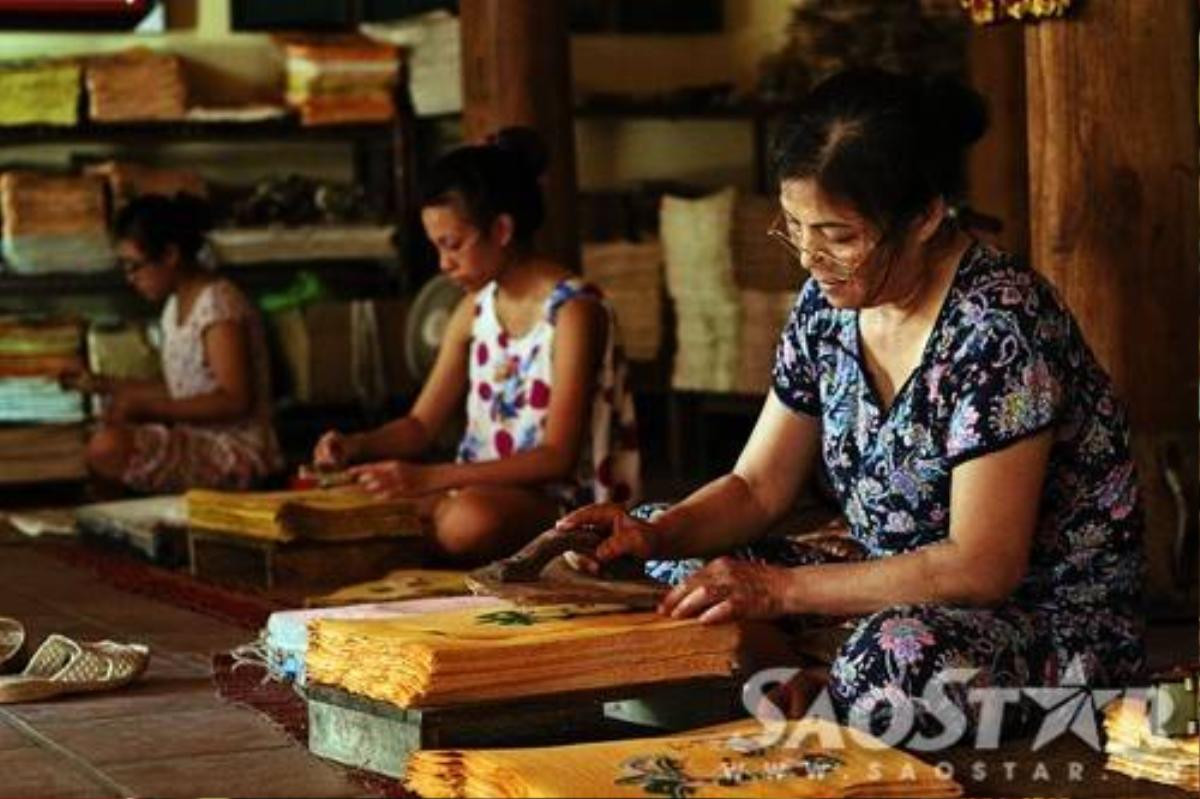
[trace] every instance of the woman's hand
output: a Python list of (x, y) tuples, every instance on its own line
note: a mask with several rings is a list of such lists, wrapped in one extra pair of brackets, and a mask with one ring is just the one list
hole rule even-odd
[(336, 470), (343, 469), (359, 457), (361, 448), (358, 437), (351, 435), (345, 435), (335, 430), (326, 432), (318, 441), (313, 452), (313, 464), (320, 469), (329, 470)]
[(108, 378), (85, 369), (71, 369), (61, 372), (58, 376), (59, 385), (65, 390), (76, 391), (87, 394), (94, 394), (105, 395), (113, 393), (114, 389), (112, 381)]
[(122, 425), (146, 420), (150, 417), (149, 410), (149, 400), (133, 391), (119, 389), (108, 398), (101, 417), (105, 423), (111, 425)]
[(673, 589), (663, 600), (658, 609), (660, 613), (676, 618), (698, 617), (702, 623), (713, 623), (745, 619), (768, 619), (787, 614), (787, 598), (797, 574), (794, 570), (723, 557), (714, 561)]
[(434, 492), (443, 488), (435, 483), (435, 467), (392, 460), (369, 463), (354, 467), (348, 470), (349, 474), (369, 493), (380, 499), (397, 499), (410, 498)]
[(567, 515), (556, 524), (556, 530), (563, 531), (583, 527), (597, 528), (608, 535), (593, 553), (575, 553), (567, 560), (574, 568), (594, 574), (598, 573), (602, 565), (622, 557), (632, 557), (642, 561), (657, 557), (661, 542), (661, 531), (652, 523), (632, 518), (621, 505), (614, 503), (603, 503), (585, 507)]

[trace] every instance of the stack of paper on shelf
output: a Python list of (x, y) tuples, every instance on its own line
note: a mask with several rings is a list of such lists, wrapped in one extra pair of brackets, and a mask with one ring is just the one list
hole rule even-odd
[(168, 53), (160, 53), (139, 47), (108, 56), (95, 57), (88, 60), (85, 72), (90, 120), (98, 122), (116, 122), (184, 119), (187, 109), (187, 88), (182, 61), (179, 57)]
[(13, 316), (0, 316), (0, 357), (17, 357), (74, 356), (79, 353), (82, 340), (82, 322), (73, 318), (32, 318)]
[(742, 312), (742, 324), (739, 343), (740, 351), (735, 389), (738, 393), (753, 394), (766, 394), (771, 384), (771, 376), (774, 358), (781, 332), (786, 324), (795, 301), (795, 294), (788, 292), (770, 292), (742, 289), (740, 293)]
[(108, 184), (115, 209), (119, 209), (132, 199), (145, 195), (160, 195), (172, 197), (181, 192), (203, 198), (207, 195), (207, 184), (201, 175), (191, 169), (154, 167), (128, 162), (109, 161), (85, 168), (84, 173), (103, 178)]
[(1157, 734), (1151, 728), (1149, 706), (1145, 699), (1124, 697), (1105, 708), (1106, 768), (1128, 776), (1183, 788), (1192, 793), (1200, 792), (1200, 736), (1169, 737)]
[(283, 41), (287, 86), (286, 101), (299, 112), (303, 124), (312, 125), (388, 121), (395, 115), (394, 93), (399, 67), (399, 53), (394, 47), (377, 44), (363, 37), (346, 36), (342, 37), (296, 38)]
[(632, 360), (653, 361), (659, 354), (662, 344), (663, 325), (662, 246), (656, 241), (638, 243), (619, 241), (585, 244), (583, 248), (583, 274), (586, 279), (601, 288), (616, 314), (622, 343), (627, 357)]
[(78, 123), (78, 111), (81, 82), (81, 67), (77, 62), (70, 60), (41, 60), (0, 66), (0, 126), (39, 124), (73, 126)]
[(547, 606), (431, 614), (405, 619), (370, 621), (317, 620), (309, 627), (308, 679), (402, 707), (433, 707), (459, 703), (509, 699), (733, 674), (744, 631), (739, 624), (705, 625), (694, 619), (675, 620), (652, 613), (611, 613), (611, 608), (555, 605)]
[(735, 387), (741, 314), (740, 300), (734, 278), (730, 240), (731, 223), (736, 190), (728, 188), (716, 194), (694, 201), (665, 195), (661, 203), (660, 228), (665, 257), (667, 286), (674, 303), (677, 322), (675, 360), (671, 385), (677, 389), (703, 391), (731, 391)]
[(606, 797), (640, 799), (647, 796), (714, 797), (958, 797), (962, 787), (935, 768), (906, 753), (823, 719), (804, 719), (768, 736), (760, 722), (748, 720), (667, 736), (543, 748), (484, 750), (430, 750), (413, 752), (406, 765), (406, 785), (422, 797)]
[(3, 255), (9, 269), (22, 273), (87, 272), (111, 268), (115, 261), (108, 231), (103, 181), (93, 176), (55, 176), (31, 172), (11, 171), (0, 175), (0, 213), (3, 217)]
[(56, 378), (40, 377), (13, 377), (0, 379), (0, 422), (9, 423), (80, 423), (86, 418), (83, 396), (77, 392), (63, 389)]
[(462, 87), (461, 32), (459, 18), (445, 11), (436, 11), (406, 19), (390, 22), (364, 23), (360, 30), (371, 39), (404, 48), (407, 52), (409, 89), (415, 113), (419, 116), (428, 116), (461, 111), (463, 106)]
[(83, 478), (86, 474), (84, 455), (86, 442), (84, 428), (78, 425), (0, 426), (0, 484), (30, 483), (53, 480), (74, 480)]
[(731, 236), (731, 246), (735, 278), (739, 287), (764, 292), (797, 292), (808, 276), (798, 260), (794, 258), (782, 244), (766, 234), (781, 213), (776, 198), (759, 195), (745, 194), (738, 197), (734, 207)]
[(191, 527), (254, 539), (285, 541), (300, 539), (332, 541), (349, 541), (381, 537), (421, 535), (422, 527), (414, 502), (406, 500), (380, 500), (353, 486), (320, 490), (267, 492), (225, 492), (202, 490), (189, 491), (186, 495), (188, 522)]
[(368, 259), (386, 259), (395, 257), (396, 251), (394, 241), (396, 229), (392, 226), (363, 224), (322, 224), (290, 228), (284, 227), (224, 228), (212, 231), (208, 237), (220, 264), (261, 264), (307, 260)]
[(82, 339), (82, 327), (80, 321), (69, 319), (23, 319), (15, 317), (0, 317), (0, 422), (13, 423), (79, 423), (85, 418), (84, 398), (79, 392), (62, 389), (58, 377), (65, 372), (81, 370), (83, 366), (80, 350)]

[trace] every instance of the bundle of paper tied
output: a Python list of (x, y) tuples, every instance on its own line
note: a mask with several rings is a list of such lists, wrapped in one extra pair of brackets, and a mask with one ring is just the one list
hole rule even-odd
[(414, 502), (407, 500), (381, 500), (353, 485), (320, 490), (240, 493), (199, 490), (189, 491), (186, 495), (188, 526), (236, 536), (284, 542), (299, 539), (330, 541), (346, 541), (395, 536), (419, 536), (423, 528)]
[(563, 605), (522, 607), (507, 603), (498, 608), (449, 612), (380, 620), (317, 619), (310, 624), (306, 666), (309, 680), (402, 707), (432, 707), (694, 679), (734, 674), (745, 629), (741, 624), (704, 625), (694, 620), (675, 620), (650, 612), (614, 612), (612, 607)]

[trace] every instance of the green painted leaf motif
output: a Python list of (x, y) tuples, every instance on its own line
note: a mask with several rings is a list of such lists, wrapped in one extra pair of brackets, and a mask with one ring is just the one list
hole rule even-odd
[(476, 618), (479, 624), (491, 624), (504, 627), (519, 626), (533, 626), (537, 620), (532, 613), (513, 610), (504, 610), (481, 614)]
[(634, 758), (621, 765), (628, 773), (616, 779), (614, 784), (639, 786), (648, 794), (654, 796), (666, 796), (675, 799), (686, 799), (696, 794), (698, 788), (712, 781), (694, 778), (688, 775), (679, 761), (668, 756), (658, 755), (654, 756)]

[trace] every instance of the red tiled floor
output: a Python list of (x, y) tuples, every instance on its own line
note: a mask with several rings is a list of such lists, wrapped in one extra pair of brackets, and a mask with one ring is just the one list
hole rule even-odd
[(9, 725), (4, 721), (0, 719), (0, 752), (23, 748), (32, 745), (28, 738), (20, 732)]
[(137, 683), (122, 690), (89, 695), (69, 696), (49, 701), (9, 706), (9, 711), (23, 720), (32, 724), (55, 722), (79, 722), (95, 720), (193, 712), (213, 708), (215, 699), (211, 680), (207, 677), (166, 678), (154, 676), (148, 676)]
[(94, 780), (54, 755), (36, 747), (0, 751), (0, 794), (9, 799), (23, 799), (27, 797), (54, 797), (58, 799), (68, 799), (74, 797), (104, 797), (121, 795), (102, 783)]
[[(80, 570), (19, 545), (4, 546), (0, 562), (0, 614), (23, 619), (34, 647), (49, 633), (58, 632), (82, 638), (148, 642), (152, 651), (150, 667), (137, 683), (122, 689), (0, 708), (0, 797), (44, 797), (105, 796), (124, 793), (141, 796), (351, 796), (365, 793), (342, 770), (311, 755), (261, 715), (219, 700), (212, 682), (209, 652), (222, 651), (254, 639), (254, 632), (112, 588)], [(29, 734), (4, 721), (14, 717), (30, 727)]]
[(88, 719), (58, 720), (50, 718), (30, 722), (37, 732), (72, 751), (93, 765), (101, 767), (118, 763), (138, 763), (212, 754), (227, 754), (253, 750), (278, 748), (288, 742), (279, 737), (269, 721), (258, 715), (231, 707), (210, 707), (206, 709), (174, 712), (165, 710), (152, 715), (122, 716), (96, 720)]
[(144, 636), (145, 640), (153, 647), (167, 649), (174, 652), (205, 656), (221, 652), (226, 652), (240, 645), (252, 642), (256, 636), (252, 633), (243, 630), (231, 629), (223, 633), (182, 631), (171, 633), (157, 633)]
[[(19, 620), (27, 616), (42, 616), (54, 612), (52, 608), (36, 598), (9, 589), (5, 586), (0, 588), (0, 615), (11, 617)], [(2, 550), (6, 554), (11, 550)]]

